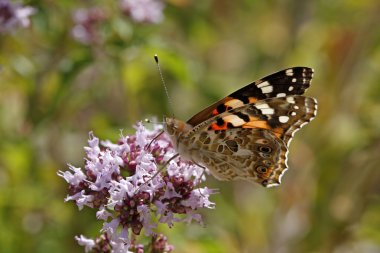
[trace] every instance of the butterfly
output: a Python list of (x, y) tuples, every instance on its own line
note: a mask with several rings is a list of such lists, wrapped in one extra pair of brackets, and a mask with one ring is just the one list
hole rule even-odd
[(242, 180), (258, 183), (265, 187), (275, 186), (281, 184), (281, 177), (287, 169), (287, 158), (289, 144), (295, 132), (308, 123), (316, 116), (317, 108), (317, 101), (313, 98), (302, 95), (310, 85), (313, 74), (313, 69), (306, 67), (293, 67), (275, 73), (253, 82), (206, 108), (185, 122), (174, 118), (165, 117), (164, 129), (171, 139), (176, 150), (181, 157), (192, 161), (202, 167), (207, 167), (215, 178), (226, 181), (235, 180)]

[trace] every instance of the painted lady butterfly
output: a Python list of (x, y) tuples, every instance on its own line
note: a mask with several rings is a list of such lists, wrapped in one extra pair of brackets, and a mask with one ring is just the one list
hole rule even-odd
[(316, 116), (317, 108), (317, 101), (313, 98), (301, 96), (310, 85), (313, 74), (313, 69), (305, 67), (295, 67), (283, 70), (251, 83), (203, 110), (186, 122), (171, 118), (165, 118), (165, 131), (169, 134), (178, 153), (184, 158), (190, 160), (199, 165), (207, 167), (218, 180), (232, 180), (239, 179), (259, 183), (265, 187), (280, 185), (282, 175), (287, 169), (287, 160), (288, 146), (295, 132), (312, 120)]

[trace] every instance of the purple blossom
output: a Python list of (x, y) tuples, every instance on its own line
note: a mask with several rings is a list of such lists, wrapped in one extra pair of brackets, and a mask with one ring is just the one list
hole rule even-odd
[(12, 3), (8, 0), (0, 0), (0, 33), (1, 33), (14, 30), (17, 26), (26, 27), (28, 27), (30, 23), (29, 17), (37, 11), (33, 8), (28, 6), (22, 6), (18, 4)]
[(85, 237), (82, 235), (78, 236), (75, 237), (75, 238), (78, 242), (78, 244), (85, 247), (85, 252), (89, 252), (90, 251), (94, 248), (95, 244), (95, 241), (91, 239), (89, 239)]
[(73, 15), (73, 19), (76, 25), (73, 27), (71, 32), (74, 39), (84, 44), (90, 44), (98, 42), (100, 38), (97, 27), (99, 23), (100, 23), (106, 19), (106, 15), (102, 9), (96, 7), (88, 9), (77, 9)]
[(154, 236), (152, 239), (152, 252), (162, 253), (166, 253), (171, 252), (174, 248), (173, 246), (168, 244), (166, 236), (165, 236), (161, 234)]
[(132, 18), (133, 21), (137, 23), (159, 23), (163, 18), (163, 13), (164, 5), (162, 1), (158, 0), (120, 0), (120, 6), (123, 12), (124, 13)]
[[(93, 241), (82, 236), (76, 238), (79, 244), (85, 246), (85, 251), (98, 252), (144, 252), (144, 247), (133, 240), (143, 231), (145, 235), (152, 237), (151, 247), (157, 246), (157, 251), (151, 252), (168, 252), (172, 251), (172, 246), (168, 246), (166, 237), (156, 235), (155, 231), (159, 223), (164, 223), (171, 227), (177, 222), (190, 222), (195, 221), (202, 224), (202, 217), (197, 211), (202, 208), (215, 208), (214, 203), (209, 200), (210, 195), (217, 192), (206, 187), (200, 188), (198, 185), (205, 180), (203, 168), (177, 157), (166, 164), (176, 153), (167, 134), (158, 135), (162, 128), (157, 128), (151, 131), (147, 130), (142, 124), (137, 124), (135, 135), (126, 136), (122, 134), (117, 144), (107, 141), (101, 141), (90, 132), (89, 136), (88, 145), (85, 149), (86, 155), (84, 169), (79, 168), (69, 165), (69, 170), (64, 172), (59, 171), (58, 175), (64, 178), (69, 185), (69, 194), (64, 201), (75, 201), (80, 210), (85, 206), (97, 209), (96, 218), (103, 221), (102, 235)], [(102, 247), (110, 251), (101, 251)], [(165, 170), (159, 170), (164, 166)]]

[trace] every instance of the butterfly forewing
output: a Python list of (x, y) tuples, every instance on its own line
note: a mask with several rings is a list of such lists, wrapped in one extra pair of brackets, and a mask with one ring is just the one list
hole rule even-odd
[(286, 97), (278, 97), (261, 100), (254, 104), (248, 104), (231, 110), (218, 115), (200, 124), (201, 125), (209, 130), (225, 130), (233, 128), (249, 128), (266, 129), (272, 131), (275, 135), (283, 140), (287, 144), (295, 132), (314, 118), (317, 110), (317, 101), (313, 98), (301, 96), (288, 96)]
[(195, 126), (214, 116), (224, 112), (241, 106), (245, 104), (254, 103), (260, 100), (273, 97), (280, 97), (290, 95), (302, 95), (310, 85), (311, 80), (313, 76), (313, 69), (305, 67), (292, 67), (272, 74), (249, 84), (203, 110), (187, 121), (190, 125)]

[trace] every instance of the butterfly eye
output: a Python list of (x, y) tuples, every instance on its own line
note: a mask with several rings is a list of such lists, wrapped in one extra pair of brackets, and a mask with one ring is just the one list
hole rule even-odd
[(265, 174), (268, 170), (265, 166), (260, 166), (260, 165), (256, 167), (256, 171), (261, 174)]
[(271, 152), (271, 148), (266, 146), (259, 146), (259, 151), (265, 153), (270, 153)]

